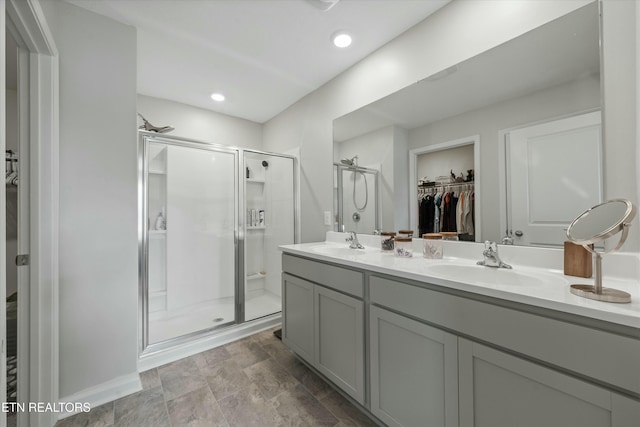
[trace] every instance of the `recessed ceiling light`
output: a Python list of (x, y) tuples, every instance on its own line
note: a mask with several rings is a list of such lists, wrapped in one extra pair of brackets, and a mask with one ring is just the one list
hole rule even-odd
[(215, 101), (220, 102), (225, 100), (225, 96), (222, 94), (218, 93), (214, 93), (211, 95), (211, 99)]
[(352, 44), (352, 39), (350, 35), (343, 31), (338, 31), (333, 34), (331, 38), (333, 43), (336, 47), (343, 48), (347, 47)]

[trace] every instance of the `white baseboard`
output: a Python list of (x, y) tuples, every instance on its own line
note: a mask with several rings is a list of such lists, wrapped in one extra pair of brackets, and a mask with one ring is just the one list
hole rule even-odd
[[(103, 404), (113, 401), (117, 399), (142, 390), (142, 385), (138, 373), (134, 373), (118, 377), (103, 383), (80, 391), (66, 397), (60, 398), (60, 402), (89, 403), (91, 408), (95, 408)], [(77, 412), (61, 412), (58, 419), (62, 419), (75, 414)]]
[(281, 323), (281, 314), (280, 313), (255, 320), (220, 331), (217, 331), (213, 334), (196, 340), (173, 346), (167, 349), (163, 349), (140, 355), (138, 362), (138, 371), (141, 372), (205, 351), (243, 338), (273, 327)]

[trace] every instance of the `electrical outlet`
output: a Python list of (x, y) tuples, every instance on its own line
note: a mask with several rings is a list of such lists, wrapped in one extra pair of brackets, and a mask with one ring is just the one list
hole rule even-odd
[(324, 211), (324, 225), (330, 226), (331, 224), (332, 226), (332, 219), (331, 212), (329, 211)]

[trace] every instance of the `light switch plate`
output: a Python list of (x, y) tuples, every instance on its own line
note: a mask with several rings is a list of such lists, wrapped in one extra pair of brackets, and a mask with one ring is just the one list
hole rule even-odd
[(332, 223), (331, 212), (329, 211), (324, 211), (324, 225), (330, 226)]

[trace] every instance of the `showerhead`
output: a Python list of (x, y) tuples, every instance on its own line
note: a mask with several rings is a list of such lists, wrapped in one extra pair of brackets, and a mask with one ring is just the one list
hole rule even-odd
[(143, 120), (143, 125), (139, 126), (139, 129), (147, 131), (151, 131), (159, 133), (166, 133), (170, 132), (174, 130), (174, 127), (170, 126), (166, 126), (160, 127), (154, 126), (150, 123), (139, 113), (137, 113), (139, 117)]
[(357, 167), (357, 161), (358, 156), (357, 155), (350, 159), (342, 159), (341, 162), (342, 163), (350, 167)]

